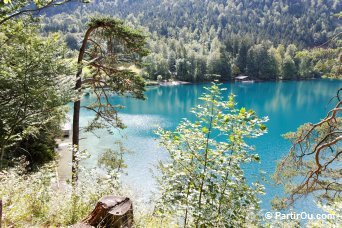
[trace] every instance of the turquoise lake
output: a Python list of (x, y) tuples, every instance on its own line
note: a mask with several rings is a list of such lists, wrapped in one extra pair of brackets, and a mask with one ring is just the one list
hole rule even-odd
[[(127, 175), (124, 182), (132, 188), (140, 197), (148, 197), (155, 188), (155, 184), (151, 171), (159, 160), (167, 159), (167, 154), (164, 149), (159, 147), (154, 130), (159, 126), (168, 129), (174, 129), (183, 118), (193, 119), (190, 109), (199, 103), (198, 99), (205, 90), (204, 87), (211, 84), (194, 84), (188, 85), (148, 87), (145, 93), (147, 100), (143, 101), (129, 98), (112, 97), (112, 103), (121, 104), (126, 107), (120, 111), (120, 115), (128, 129), (115, 131), (115, 135), (110, 135), (105, 131), (96, 132), (99, 137), (89, 133), (82, 135), (87, 138), (80, 141), (81, 147), (87, 149), (93, 156), (85, 164), (89, 166), (95, 166), (100, 155), (108, 148), (116, 148), (113, 143), (119, 138), (132, 153), (125, 156), (125, 161), (128, 167), (126, 171)], [(308, 122), (318, 122), (334, 104), (328, 103), (335, 94), (338, 88), (342, 87), (342, 82), (333, 80), (310, 80), (308, 81), (266, 82), (249, 84), (243, 83), (226, 83), (221, 86), (227, 88), (223, 96), (227, 97), (229, 93), (234, 93), (239, 107), (244, 107), (255, 110), (259, 116), (268, 116), (270, 120), (266, 124), (269, 133), (249, 142), (256, 147), (256, 152), (261, 156), (261, 164), (246, 165), (245, 170), (248, 180), (260, 179), (259, 170), (265, 171), (268, 178), (274, 172), (276, 161), (286, 154), (291, 144), (280, 136), (287, 132), (296, 130), (299, 125)], [(274, 196), (283, 194), (282, 186), (274, 186), (271, 181), (264, 183), (266, 190), (266, 195), (261, 196), (262, 201), (261, 206), (264, 210), (270, 210), (270, 201)], [(316, 212), (317, 208), (310, 197), (297, 202), (296, 211)], [(81, 114), (81, 125), (85, 126), (94, 114), (89, 111), (83, 110)], [(91, 96), (82, 99), (83, 104), (91, 102)]]

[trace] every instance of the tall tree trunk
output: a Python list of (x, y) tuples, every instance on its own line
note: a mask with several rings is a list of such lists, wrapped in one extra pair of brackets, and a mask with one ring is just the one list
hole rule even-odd
[[(72, 184), (75, 185), (77, 181), (78, 177), (78, 162), (76, 156), (76, 154), (79, 150), (79, 132), (80, 134), (79, 125), (79, 124), (81, 104), (80, 97), (78, 100), (74, 102), (73, 122), (72, 143), (73, 147), (72, 154)], [(94, 27), (90, 27), (86, 32), (79, 52), (78, 61), (78, 70), (76, 76), (76, 81), (75, 90), (78, 94), (76, 95), (80, 95), (82, 84), (82, 77), (81, 79), (82, 74), (83, 66), (82, 64), (88, 40), (91, 34), (95, 29), (99, 27), (100, 26), (96, 26)]]
[[(72, 143), (73, 147), (72, 154), (72, 182), (74, 185), (77, 181), (78, 177), (78, 164), (76, 156), (77, 151), (79, 151), (79, 125), (80, 113), (81, 103), (80, 99), (74, 102), (73, 118), (73, 122)], [(80, 75), (81, 77), (82, 72), (82, 68), (80, 68), (76, 76), (77, 78), (75, 89), (78, 92), (82, 91), (81, 90), (82, 82)]]
[(3, 145), (1, 146), (0, 157), (0, 171), (2, 169), (4, 156), (5, 150), (4, 152), (5, 148), (5, 145)]

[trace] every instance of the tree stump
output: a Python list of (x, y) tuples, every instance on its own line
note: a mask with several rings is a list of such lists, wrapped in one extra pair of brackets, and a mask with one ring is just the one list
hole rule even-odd
[(73, 226), (75, 228), (100, 227), (121, 228), (131, 228), (133, 224), (133, 209), (132, 202), (129, 198), (125, 197), (118, 197), (111, 195), (110, 196), (106, 196), (100, 199), (97, 203), (94, 210), (80, 223)]

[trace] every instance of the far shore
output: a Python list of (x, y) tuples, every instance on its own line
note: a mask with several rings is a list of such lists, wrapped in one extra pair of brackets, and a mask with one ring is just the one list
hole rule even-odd
[(192, 82), (180, 81), (176, 80), (178, 81), (160, 81), (162, 82), (154, 81), (146, 81), (146, 86), (173, 86), (178, 85), (191, 84), (195, 84)]
[[(171, 81), (166, 81), (166, 80), (159, 82), (155, 80), (145, 80), (146, 86), (172, 86), (183, 85), (198, 84), (207, 83), (211, 81), (192, 82), (182, 81), (177, 80)], [(304, 78), (300, 79), (296, 78), (298, 79), (293, 79), (285, 80), (287, 79), (269, 80), (253, 79), (252, 81), (256, 83), (262, 82), (277, 81), (281, 82), (288, 81), (302, 81), (311, 80), (324, 79), (328, 79), (329, 81), (329, 78)], [(225, 81), (220, 81), (223, 82), (239, 82), (235, 80), (227, 80)], [(334, 78), (333, 80), (335, 80)], [(337, 78), (336, 80), (338, 80)]]

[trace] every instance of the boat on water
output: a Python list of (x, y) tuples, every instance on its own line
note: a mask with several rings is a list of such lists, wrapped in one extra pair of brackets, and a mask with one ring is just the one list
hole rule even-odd
[(249, 76), (241, 75), (240, 76), (236, 76), (235, 79), (236, 82), (249, 83), (253, 83), (256, 81), (249, 79)]

